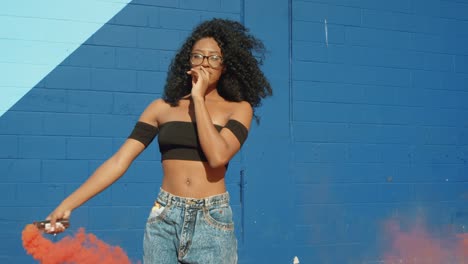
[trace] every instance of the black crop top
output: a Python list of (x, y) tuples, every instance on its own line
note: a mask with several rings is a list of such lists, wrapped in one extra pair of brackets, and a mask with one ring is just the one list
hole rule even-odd
[[(160, 125), (159, 127), (155, 127), (149, 124), (142, 122), (137, 122), (134, 129), (129, 137), (143, 143), (146, 147), (151, 143), (155, 136), (159, 133), (158, 142), (162, 160), (171, 159), (202, 161), (208, 161), (201, 148), (198, 138), (196, 123), (184, 121), (170, 121)], [(218, 132), (225, 128), (229, 129), (236, 137), (242, 146), (248, 135), (248, 130), (243, 124), (238, 121), (232, 119), (228, 121), (224, 127), (219, 125), (214, 125)]]

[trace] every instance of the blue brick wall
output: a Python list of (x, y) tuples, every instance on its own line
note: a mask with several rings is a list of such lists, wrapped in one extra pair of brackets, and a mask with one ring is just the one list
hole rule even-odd
[[(0, 96), (8, 96), (28, 88), (28, 78), (14, 78), (13, 71), (29, 64), (36, 65), (28, 76), (53, 63), (49, 56), (32, 61), (34, 54), (29, 47), (41, 47), (49, 52), (70, 49), (70, 43), (80, 42), (78, 48), (57, 65), (0, 118), (0, 249), (0, 263), (32, 263), (21, 247), (20, 232), (25, 224), (44, 217), (122, 144), (142, 110), (150, 102), (161, 95), (169, 63), (183, 39), (198, 22), (215, 16), (240, 20), (264, 41), (269, 51), (263, 68), (274, 88), (274, 96), (266, 100), (258, 112), (261, 117), (260, 125), (254, 125), (242, 152), (231, 162), (227, 177), (228, 188), (231, 193), (239, 245), (240, 263), (291, 263), (295, 255), (304, 263), (357, 263), (378, 261), (383, 251), (378, 246), (381, 239), (383, 221), (393, 217), (410, 219), (423, 214), (434, 230), (442, 230), (448, 226), (458, 230), (468, 223), (468, 85), (468, 2), (452, 0), (360, 0), (293, 0), (287, 1), (249, 0), (200, 0), (133, 0), (107, 22), (96, 12), (78, 12), (65, 16), (60, 10), (67, 7), (56, 1), (56, 8), (39, 14), (21, 7), (22, 0), (6, 9), (0, 19), (4, 24), (17, 22), (18, 31), (4, 26), (0, 31), (0, 50), (4, 51), (0, 63), (7, 78), (0, 82)], [(82, 225), (108, 243), (121, 245), (133, 260), (141, 259), (144, 222), (161, 181), (160, 158), (157, 145), (153, 143), (135, 162), (122, 179), (73, 213), (72, 231)], [(83, 36), (70, 36), (65, 40), (56, 35), (37, 31), (27, 34), (29, 28), (59, 28), (66, 24), (72, 31), (87, 23), (105, 23), (82, 43)], [(102, 1), (104, 10), (127, 1)]]
[(466, 119), (468, 100), (467, 78), (464, 60), (467, 52), (467, 3), (460, 1), (368, 1), (292, 0), (292, 133), (294, 159), (291, 164), (294, 181), (295, 250), (305, 263), (376, 263), (383, 252), (378, 246), (382, 238), (382, 223), (396, 215), (407, 221), (423, 215), (427, 222), (436, 224), (430, 227), (439, 232), (451, 225), (460, 231), (467, 220), (456, 217), (467, 213), (468, 173), (467, 123)]

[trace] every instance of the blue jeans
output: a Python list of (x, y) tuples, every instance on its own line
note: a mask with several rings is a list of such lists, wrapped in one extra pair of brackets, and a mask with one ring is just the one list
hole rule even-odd
[(194, 264), (237, 264), (237, 241), (234, 234), (234, 224), (232, 218), (232, 212), (229, 202), (229, 194), (225, 193), (200, 199), (175, 196), (161, 189), (147, 222), (144, 238), (144, 264), (177, 264), (181, 263)]

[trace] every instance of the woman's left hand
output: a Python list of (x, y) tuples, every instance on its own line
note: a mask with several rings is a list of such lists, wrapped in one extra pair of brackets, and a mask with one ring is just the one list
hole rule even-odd
[(189, 71), (186, 73), (192, 76), (192, 88), (191, 93), (192, 97), (199, 97), (203, 98), (207, 89), (208, 88), (210, 75), (208, 71), (202, 66), (198, 66), (193, 68)]

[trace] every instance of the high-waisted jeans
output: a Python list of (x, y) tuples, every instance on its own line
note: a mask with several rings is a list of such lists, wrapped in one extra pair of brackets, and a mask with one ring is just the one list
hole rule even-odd
[(237, 241), (234, 234), (234, 224), (232, 218), (232, 212), (229, 202), (229, 194), (225, 193), (200, 199), (175, 196), (161, 189), (147, 222), (144, 238), (144, 264), (177, 264), (181, 263), (200, 264), (237, 264)]

